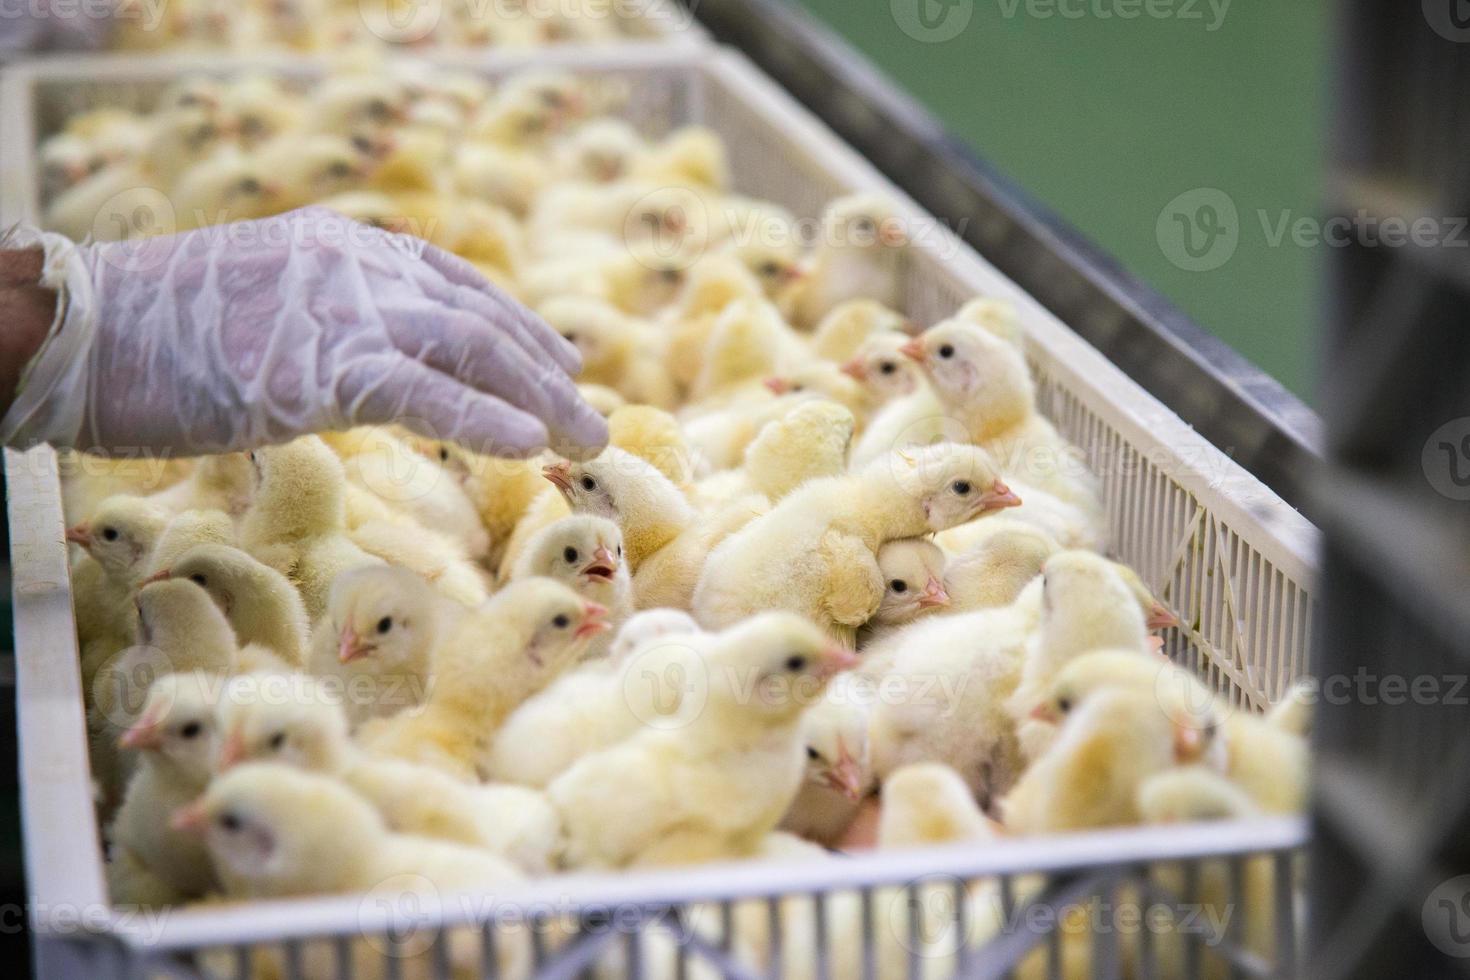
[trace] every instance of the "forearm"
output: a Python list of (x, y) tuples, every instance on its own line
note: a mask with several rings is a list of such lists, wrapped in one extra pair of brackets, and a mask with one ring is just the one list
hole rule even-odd
[(42, 254), (39, 249), (0, 252), (0, 415), (7, 411), (15, 399), (23, 370), (40, 348), (54, 320), (57, 297), (55, 291), (41, 286)]

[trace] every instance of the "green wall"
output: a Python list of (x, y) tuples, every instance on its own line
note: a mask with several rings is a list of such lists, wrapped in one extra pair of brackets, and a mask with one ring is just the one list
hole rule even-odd
[[(1321, 248), (1277, 235), (1283, 219), (1315, 218), (1321, 199), (1321, 155), (1326, 125), (1331, 21), (1328, 0), (915, 0), (801, 0), (928, 106), (961, 138), (1204, 325), (1304, 397), (1310, 397)], [(1185, 229), (1192, 229), (1194, 254), (1184, 250)], [(1217, 194), (1180, 195), (1203, 188), (1225, 192)], [(1115, 15), (1137, 10), (1134, 20)]]

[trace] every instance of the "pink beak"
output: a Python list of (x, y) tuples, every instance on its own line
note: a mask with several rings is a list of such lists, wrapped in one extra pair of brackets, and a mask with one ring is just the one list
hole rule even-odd
[(1180, 764), (1186, 764), (1198, 761), (1205, 747), (1203, 734), (1197, 729), (1180, 725), (1175, 725), (1173, 744), (1176, 762)]
[(831, 676), (855, 667), (860, 663), (860, 659), (855, 652), (833, 644), (822, 651), (821, 656), (824, 676)]
[(166, 568), (152, 574), (139, 583), (139, 590), (151, 584), (164, 581), (168, 581), (171, 577), (171, 569)]
[(863, 785), (862, 774), (858, 763), (847, 751), (845, 745), (840, 745), (839, 750), (839, 758), (827, 773), (826, 782), (829, 787), (843, 794), (846, 798), (855, 803), (861, 799)]
[(200, 799), (174, 811), (169, 820), (170, 827), (177, 831), (198, 833), (203, 831), (208, 821), (208, 815), (202, 799)]
[(565, 495), (569, 495), (573, 489), (571, 481), (571, 465), (566, 460), (544, 465), (542, 472), (543, 477), (552, 483)]
[(1156, 630), (1178, 627), (1181, 623), (1175, 615), (1160, 603), (1156, 602), (1150, 611), (1146, 621), (1147, 629)]
[(374, 650), (373, 646), (362, 641), (353, 628), (349, 625), (344, 627), (339, 637), (339, 645), (338, 654), (340, 663), (348, 664), (370, 654)]
[(1043, 703), (1035, 706), (1029, 714), (1030, 719), (1046, 722), (1052, 724), (1056, 724), (1058, 720), (1048, 706)]
[(865, 382), (868, 376), (868, 372), (866, 366), (860, 358), (854, 358), (841, 366), (840, 370), (845, 374), (851, 377), (858, 382)]
[(997, 480), (993, 485), (990, 491), (982, 496), (981, 501), (984, 514), (1008, 508), (1021, 506), (1022, 501), (1003, 481)]
[(774, 394), (778, 396), (783, 395), (789, 392), (791, 388), (791, 384), (787, 379), (776, 377), (771, 377), (763, 381), (764, 386)]
[(140, 719), (119, 738), (118, 745), (120, 749), (135, 750), (157, 750), (163, 746), (163, 733), (160, 727), (158, 717), (146, 716)]
[(66, 541), (77, 544), (85, 549), (90, 549), (93, 541), (89, 525), (85, 522), (67, 529), (64, 536)]
[(588, 638), (611, 629), (611, 624), (604, 620), (608, 613), (607, 608), (597, 603), (588, 601), (584, 603), (584, 610), (586, 618), (576, 631), (575, 636), (578, 639)]
[(581, 574), (607, 581), (612, 581), (619, 563), (619, 559), (611, 550), (604, 546), (600, 546), (595, 551), (591, 562), (583, 568)]
[(920, 338), (915, 337), (903, 345), (899, 348), (900, 353), (921, 364), (926, 360), (926, 352), (923, 344)]
[(217, 770), (223, 772), (242, 762), (246, 756), (246, 749), (243, 737), (238, 730), (233, 730), (221, 747), (216, 764)]
[(909, 244), (909, 236), (901, 226), (893, 222), (885, 222), (880, 231), (879, 238), (883, 245), (891, 247), (901, 247)]
[(919, 598), (918, 602), (921, 609), (937, 608), (947, 606), (950, 602), (950, 597), (942, 582), (936, 577), (930, 577), (924, 592)]

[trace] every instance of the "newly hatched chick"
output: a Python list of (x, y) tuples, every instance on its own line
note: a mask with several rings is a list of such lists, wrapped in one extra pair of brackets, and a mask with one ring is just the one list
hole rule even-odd
[(902, 333), (889, 332), (876, 335), (865, 340), (852, 357), (842, 365), (841, 370), (862, 385), (869, 411), (874, 412), (891, 402), (911, 395), (927, 384), (922, 371), (914, 361), (902, 353), (902, 349), (908, 342), (908, 337)]
[[(212, 782), (200, 798), (175, 813), (170, 823), (180, 830), (197, 834), (205, 843), (228, 898), (269, 899), (332, 894), (369, 893), (396, 908), (419, 907), (416, 902), (447, 901), (453, 894), (500, 889), (525, 879), (508, 861), (480, 848), (391, 832), (372, 804), (337, 779), (276, 764), (261, 763), (238, 767)], [(482, 970), (479, 937), (451, 931), (426, 951), (394, 959), (392, 975), (418, 979), (442, 972), (429, 962), (446, 960), (453, 976)], [(497, 930), (496, 969), (503, 976), (522, 976), (529, 967), (524, 935), (512, 930)], [(299, 970), (309, 976), (327, 976), (336, 960), (332, 944), (305, 945)], [(353, 949), (353, 975), (371, 978), (385, 976), (384, 956), (361, 939)]]
[(346, 534), (346, 477), (339, 459), (319, 438), (307, 436), (284, 445), (258, 449), (250, 454), (257, 471), (257, 484), (251, 505), (241, 522), (240, 537), (244, 549), (264, 563), (282, 572), (299, 590), (311, 622), (324, 613), (331, 583), (341, 571), (381, 562), (354, 543)]
[(805, 780), (781, 822), (781, 828), (830, 847), (837, 843), (857, 812), (859, 803), (876, 785), (870, 758), (867, 707), (846, 696), (851, 691), (846, 675), (834, 679), (820, 701), (807, 712), (802, 722), (802, 735), (806, 756)]
[(924, 763), (903, 767), (893, 772), (884, 780), (882, 788), (882, 811), (879, 824), (878, 839), (880, 848), (886, 850), (940, 845), (965, 841), (989, 841), (996, 837), (995, 830), (981, 811), (963, 778), (950, 767), (936, 763)]
[(436, 459), (458, 479), (463, 490), (478, 514), (491, 542), (484, 562), (491, 568), (499, 567), (508, 541), (517, 524), (533, 500), (546, 489), (540, 464), (532, 460), (505, 459), (479, 455), (442, 441), (417, 440), (417, 447), (432, 459)]
[(299, 667), (306, 664), (309, 628), (305, 607), (296, 589), (283, 574), (229, 545), (201, 544), (191, 549), (167, 567), (154, 574), (153, 580), (181, 579), (189, 581), (204, 589), (226, 615), (241, 644), (256, 643), (271, 650), (290, 666)]
[(496, 730), (518, 705), (545, 687), (584, 654), (588, 641), (607, 628), (604, 610), (557, 582), (533, 577), (510, 584), (481, 607), (462, 616), (435, 649), (432, 661), (432, 682), (423, 705), (392, 717), (373, 719), (359, 729), (358, 741), (370, 752), (434, 766), (463, 779), (477, 780), (486, 770)]
[(884, 585), (884, 595), (869, 625), (874, 628), (899, 626), (912, 621), (920, 616), (942, 610), (950, 606), (951, 598), (946, 586), (946, 562), (944, 552), (926, 538), (911, 538), (886, 542), (877, 552), (877, 562)]
[(155, 545), (145, 569), (145, 580), (168, 568), (188, 551), (200, 545), (234, 546), (236, 542), (234, 523), (228, 514), (217, 510), (186, 510), (174, 517), (169, 523)]
[(648, 405), (625, 405), (616, 409), (608, 415), (609, 444), (640, 458), (651, 464), (680, 489), (688, 488), (699, 462), (688, 444), (677, 418), (668, 412)]
[(832, 201), (821, 219), (823, 236), (802, 279), (793, 284), (782, 299), (782, 307), (796, 326), (811, 329), (839, 304), (853, 299), (870, 298), (894, 309), (901, 304), (900, 276), (910, 239), (905, 220), (891, 201), (877, 195), (863, 194)]
[[(512, 581), (537, 576), (555, 579), (608, 611), (607, 621), (611, 629), (617, 629), (632, 611), (632, 581), (623, 558), (622, 536), (617, 526), (607, 519), (591, 515), (575, 515), (557, 522), (536, 535), (520, 558), (511, 576)], [(612, 640), (610, 632), (596, 638), (588, 645), (585, 656), (592, 660), (605, 655)]]
[(345, 571), (332, 584), (326, 612), (313, 627), (306, 667), (316, 677), (338, 679), (349, 694), (342, 704), (348, 721), (354, 728), (370, 718), (389, 716), (422, 703), (430, 677), (430, 650), (449, 611), (420, 576), (406, 569), (390, 566), (375, 566)]
[(169, 195), (178, 229), (186, 230), (235, 221), (257, 219), (278, 213), (289, 206), (285, 185), (273, 179), (266, 164), (257, 154), (241, 152), (234, 148), (226, 148), (184, 171), (173, 185)]
[(780, 500), (809, 480), (838, 475), (845, 471), (847, 454), (856, 423), (851, 411), (834, 402), (819, 399), (799, 404), (783, 417), (767, 424), (745, 450), (744, 471), (751, 488), (774, 502)]
[(661, 339), (649, 324), (622, 312), (610, 303), (590, 297), (562, 296), (542, 304), (537, 310), (549, 325), (577, 348), (584, 361), (577, 381), (607, 385), (632, 402), (668, 409), (673, 407), (678, 397), (674, 383), (663, 363)]
[(694, 616), (707, 627), (724, 626), (762, 609), (788, 609), (808, 617), (851, 648), (857, 628), (868, 621), (880, 606), (884, 590), (875, 554), (885, 541), (915, 537), (1018, 504), (984, 451), (972, 446), (940, 445), (904, 455), (896, 454), (858, 473), (808, 482), (711, 552), (694, 595)]
[[(675, 610), (653, 610), (635, 615), (620, 632), (607, 659), (583, 664), (564, 674), (515, 710), (496, 734), (488, 768), (491, 778), (537, 787), (547, 786), (581, 758), (624, 740), (644, 727), (674, 726), (695, 683), (704, 676), (702, 655), (708, 638), (686, 614)], [(697, 695), (690, 703), (698, 707)]]
[(215, 715), (219, 681), (191, 672), (162, 675), (151, 685), (137, 722), (120, 737), (120, 748), (139, 754), (140, 763), (107, 835), (113, 849), (107, 868), (109, 896), (114, 905), (160, 906), (201, 898), (218, 886), (207, 852), (197, 837), (178, 832), (165, 816), (196, 799), (210, 780), (219, 742)]
[(951, 555), (945, 565), (944, 581), (954, 609), (960, 611), (1005, 606), (1014, 601), (1026, 585), (1041, 573), (1045, 561), (1061, 549), (1056, 541), (1043, 531), (1003, 516), (995, 520), (979, 522), (974, 526), (981, 539), (966, 552)]
[(81, 547), (87, 555), (73, 570), (76, 626), (85, 661), (95, 656), (104, 659), (129, 640), (131, 619), (130, 593), (145, 575), (148, 558), (169, 521), (167, 512), (141, 497), (115, 496), (103, 500), (86, 520), (66, 530), (65, 540)]
[(863, 348), (868, 341), (885, 337), (896, 338), (902, 344), (914, 331), (914, 325), (902, 314), (872, 299), (858, 299), (841, 303), (825, 316), (817, 326), (811, 339), (811, 350), (814, 355), (826, 361), (842, 364), (861, 354)]
[(305, 691), (297, 698), (249, 696), (249, 691), (232, 691), (219, 712), (222, 743), (218, 761), (221, 773), (246, 762), (277, 762), (337, 777), (372, 803), (393, 831), (455, 841), (489, 850), (504, 857), (526, 873), (541, 874), (551, 870), (559, 840), (559, 824), (555, 811), (541, 793), (516, 786), (473, 786), (432, 768), (367, 755), (350, 742), (346, 717), (330, 692)]
[(804, 766), (800, 729), (801, 715), (834, 673), (852, 664), (851, 655), (827, 647), (819, 630), (789, 614), (761, 614), (721, 636), (708, 654), (708, 689), (704, 705), (683, 727), (670, 730), (647, 729), (613, 748), (585, 757), (551, 784), (547, 792), (568, 830), (566, 860), (570, 866), (622, 867), (635, 863), (654, 864), (747, 855), (776, 826), (799, 788)]
[(1196, 757), (1182, 754), (1176, 726), (1159, 706), (1152, 694), (1122, 689), (1101, 690), (1070, 716), (1055, 743), (1026, 771), (1012, 792), (1001, 803), (1006, 830), (1022, 834), (1047, 833), (1139, 823), (1138, 793), (1145, 780), (1178, 765), (1194, 763)]
[(930, 328), (903, 348), (903, 352), (920, 364), (942, 405), (946, 416), (963, 427), (973, 442), (990, 450), (1005, 473), (1092, 513), (1101, 511), (1100, 485), (1077, 451), (1036, 411), (1034, 386), (1023, 353), (1015, 346), (984, 329), (964, 320), (949, 320)]

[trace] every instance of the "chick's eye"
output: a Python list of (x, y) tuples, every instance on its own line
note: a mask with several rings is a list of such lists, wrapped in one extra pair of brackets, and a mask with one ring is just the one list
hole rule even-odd
[(577, 561), (579, 557), (579, 554), (576, 548), (568, 546), (564, 549), (563, 556), (564, 560), (569, 563), (573, 563)]
[(255, 178), (252, 177), (241, 180), (238, 187), (241, 192), (247, 194), (255, 194), (260, 192), (261, 188), (260, 182)]
[(891, 375), (897, 370), (896, 365), (892, 362), (882, 362), (880, 368), (880, 372), (885, 375)]
[(1060, 712), (1064, 714), (1068, 713), (1072, 706), (1071, 699), (1063, 697), (1057, 701), (1057, 706)]
[(953, 483), (951, 488), (956, 495), (963, 496), (967, 495), (972, 491), (972, 486), (968, 481), (960, 480)]
[(767, 262), (760, 265), (758, 272), (763, 276), (773, 277), (779, 274), (781, 270), (778, 264), (771, 262)]
[(908, 588), (907, 583), (902, 580), (896, 579), (890, 582), (889, 586), (892, 591), (898, 594), (902, 594), (906, 592)]
[(285, 732), (275, 732), (268, 741), (269, 748), (273, 751), (278, 751), (283, 748), (287, 740), (287, 736)]
[(351, 167), (345, 162), (339, 161), (331, 164), (328, 169), (328, 175), (335, 179), (342, 179), (348, 177), (352, 172)]
[(596, 490), (598, 486), (597, 481), (593, 478), (589, 476), (583, 476), (580, 481), (581, 488), (588, 492), (592, 492)]
[(795, 672), (803, 670), (807, 662), (805, 657), (800, 655), (792, 655), (785, 660), (785, 667), (788, 671)]
[(206, 576), (200, 573), (196, 573), (188, 577), (190, 580), (201, 587), (207, 587), (207, 580)]
[(952, 358), (955, 353), (955, 348), (949, 344), (944, 344), (939, 348), (938, 353), (941, 358), (946, 359)]
[(818, 760), (822, 757), (815, 748), (808, 746), (806, 749), (807, 758), (814, 761)]
[(448, 462), (450, 458), (450, 454), (447, 447), (441, 447), (438, 454), (440, 462)]
[(570, 618), (564, 614), (558, 614), (552, 621), (552, 625), (558, 629), (566, 629), (570, 624)]
[(227, 812), (218, 819), (219, 826), (226, 831), (231, 833), (238, 832), (242, 827), (242, 821), (236, 815)]
[(389, 616), (384, 616), (376, 623), (376, 631), (380, 634), (386, 634), (393, 628), (393, 619)]
[(102, 536), (104, 540), (111, 541), (115, 541), (119, 538), (119, 533), (116, 528), (111, 527), (107, 527), (102, 530)]
[(197, 737), (202, 733), (203, 729), (202, 724), (196, 721), (192, 721), (185, 724), (179, 731), (180, 736), (185, 739), (192, 739)]

